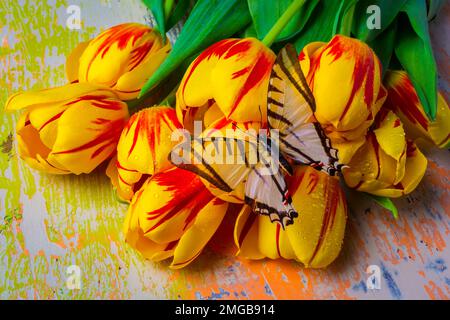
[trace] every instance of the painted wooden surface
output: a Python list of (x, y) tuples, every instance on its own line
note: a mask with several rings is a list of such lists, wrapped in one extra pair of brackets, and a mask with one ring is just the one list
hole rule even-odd
[[(174, 271), (168, 269), (168, 263), (154, 263), (145, 261), (122, 241), (121, 226), (127, 206), (116, 201), (103, 167), (90, 176), (50, 176), (32, 171), (18, 158), (13, 133), (17, 115), (1, 113), (0, 118), (0, 298), (6, 299), (155, 298), (229, 299), (295, 299), (314, 298), (407, 299), (411, 298), (450, 299), (450, 239), (449, 156), (446, 150), (428, 152), (429, 167), (423, 181), (415, 192), (409, 196), (394, 202), (399, 206), (400, 218), (396, 222), (388, 212), (356, 194), (349, 195), (350, 212), (343, 251), (337, 261), (326, 270), (307, 270), (297, 263), (288, 261), (248, 261), (234, 256), (235, 250), (231, 241), (224, 243), (223, 238), (231, 235), (232, 222), (227, 223), (196, 262), (184, 270)], [(128, 21), (145, 22), (145, 11), (139, 1), (74, 1), (51, 0), (45, 1), (7, 0), (0, 2), (0, 105), (3, 106), (8, 96), (20, 90), (39, 89), (65, 83), (64, 68), (65, 57), (78, 42), (87, 40), (109, 26)], [(440, 16), (432, 24), (433, 40), (441, 75), (440, 85), (448, 101), (449, 91), (448, 55), (450, 50), (446, 33), (450, 25), (450, 6), (448, 2)], [(82, 27), (79, 31), (66, 28), (66, 9), (71, 3), (81, 7)], [(77, 264), (81, 270), (81, 290), (69, 290), (66, 286), (66, 267)], [(366, 285), (366, 268), (370, 265), (378, 265), (381, 271), (381, 290), (370, 290)]]

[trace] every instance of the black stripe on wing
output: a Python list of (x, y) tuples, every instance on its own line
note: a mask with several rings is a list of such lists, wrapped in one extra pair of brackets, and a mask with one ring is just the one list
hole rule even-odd
[[(290, 82), (305, 99), (313, 112), (316, 110), (315, 101), (314, 97), (306, 81), (306, 79), (300, 66), (295, 48), (291, 44), (287, 44), (281, 52), (282, 57), (287, 57), (288, 61), (282, 58), (283, 63), (278, 63), (278, 65), (285, 74)], [(293, 67), (293, 70), (300, 80), (302, 86), (300, 86), (286, 66), (287, 63)], [(283, 51), (284, 49), (286, 54), (284, 55)]]
[[(221, 190), (225, 192), (231, 192), (232, 189), (220, 176), (212, 167), (212, 166), (205, 161), (204, 160), (201, 155), (198, 154), (195, 150), (191, 149), (191, 153), (197, 160), (201, 161), (201, 164), (205, 167), (206, 171), (202, 171), (199, 165), (188, 163), (175, 164), (178, 168), (192, 172), (196, 174), (202, 178), (206, 180)], [(171, 152), (169, 155), (169, 161), (172, 162), (171, 157)]]
[(294, 219), (298, 217), (298, 213), (294, 209), (290, 209), (285, 211), (280, 211), (275, 208), (270, 206), (267, 204), (257, 201), (246, 196), (245, 199), (245, 203), (251, 207), (255, 213), (262, 215), (268, 216), (272, 222), (276, 222), (280, 224), (284, 230), (285, 227), (294, 223)]

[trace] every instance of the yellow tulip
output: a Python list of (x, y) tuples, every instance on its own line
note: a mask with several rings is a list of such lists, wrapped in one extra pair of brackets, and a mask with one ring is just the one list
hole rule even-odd
[(137, 97), (142, 87), (150, 76), (159, 67), (170, 51), (171, 46), (168, 40), (165, 45), (163, 39), (157, 31), (147, 26), (135, 23), (125, 23), (108, 29), (90, 41), (80, 44), (68, 57), (66, 71), (70, 82), (88, 82), (113, 88), (121, 100), (129, 100)]
[(346, 164), (364, 142), (364, 137), (386, 98), (386, 92), (381, 81), (381, 63), (371, 48), (359, 40), (337, 35), (329, 43), (313, 42), (306, 46), (299, 55), (300, 64), (315, 98), (316, 104), (316, 110), (315, 115), (319, 123), (323, 126), (327, 136), (331, 139), (333, 147), (339, 150), (340, 163)]
[(133, 198), (124, 223), (124, 231), (127, 242), (149, 260), (158, 261), (173, 257), (171, 268), (181, 268), (192, 262), (201, 252), (218, 228), (228, 209), (228, 203), (214, 197), (205, 187), (198, 177), (193, 173), (177, 168), (172, 168), (155, 175), (147, 180)]
[(189, 108), (198, 108), (216, 105), (227, 118), (238, 122), (253, 121), (266, 121), (267, 113), (267, 88), (272, 66), (276, 58), (274, 53), (258, 40), (253, 38), (245, 39), (226, 39), (216, 43), (205, 50), (194, 60), (184, 75), (177, 93), (177, 112), (181, 122), (184, 114), (191, 112)]
[(16, 126), (19, 154), (31, 167), (50, 173), (59, 174), (73, 174), (89, 173), (114, 153), (122, 130), (128, 118), (128, 109), (126, 104), (119, 100), (117, 96), (112, 90), (90, 84), (71, 84), (61, 87), (33, 92), (19, 93), (10, 97), (6, 104), (6, 110), (24, 110)]
[(168, 169), (172, 166), (168, 158), (171, 150), (179, 141), (171, 141), (171, 135), (176, 130), (182, 128), (181, 124), (177, 121), (175, 110), (169, 107), (161, 106), (157, 106), (142, 110), (132, 115), (124, 129), (120, 137), (117, 148), (117, 157), (111, 160), (107, 170), (107, 174), (111, 179), (113, 185), (117, 188), (118, 194), (124, 200), (129, 201), (134, 194), (147, 179), (150, 176)]
[(373, 132), (368, 133), (366, 142), (355, 154), (348, 165), (348, 168), (343, 168), (343, 176), (348, 186), (357, 190), (377, 195), (395, 198), (412, 192), (417, 186), (421, 180), (425, 172), (427, 165), (427, 160), (413, 142), (406, 140), (402, 123), (397, 115), (387, 109), (383, 109), (378, 115)]
[(335, 260), (341, 249), (345, 230), (347, 211), (345, 196), (336, 177), (331, 177), (310, 167), (304, 166), (295, 167), (294, 175), (288, 181), (288, 187), (292, 197), (293, 205), (299, 213), (299, 217), (295, 219), (293, 224), (288, 226), (283, 230), (279, 224), (272, 223), (267, 216), (256, 215), (248, 206), (244, 206), (237, 219), (235, 226), (235, 242), (239, 249), (238, 255), (251, 259), (261, 259), (267, 257), (271, 259), (283, 258), (296, 260), (311, 268), (322, 268), (327, 266)]
[(418, 143), (424, 142), (428, 142), (441, 148), (448, 148), (450, 140), (450, 108), (442, 95), (438, 93), (438, 107), (435, 121), (431, 121), (427, 118), (416, 92), (412, 83), (405, 71), (388, 71), (385, 78), (385, 84), (388, 91), (388, 95), (384, 107), (391, 109), (397, 114), (403, 123), (406, 134), (408, 138), (414, 140)]

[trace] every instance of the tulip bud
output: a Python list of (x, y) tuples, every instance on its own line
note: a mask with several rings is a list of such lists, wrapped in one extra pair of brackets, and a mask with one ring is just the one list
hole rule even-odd
[(17, 110), (21, 109), (25, 111), (20, 118), (16, 127), (18, 142), (19, 154), (32, 168), (55, 174), (73, 174), (89, 173), (114, 153), (121, 132), (128, 118), (128, 108), (112, 90), (89, 84), (71, 84), (62, 87), (34, 92), (19, 93), (10, 97), (6, 104), (6, 110)]
[(386, 87), (388, 91), (388, 95), (384, 107), (388, 108), (396, 113), (403, 123), (406, 134), (408, 138), (414, 140), (418, 143), (427, 142), (442, 148), (448, 148), (450, 140), (450, 108), (442, 95), (438, 93), (438, 107), (435, 120), (431, 121), (427, 118), (413, 85), (405, 71), (388, 71), (385, 78)]
[(272, 67), (276, 57), (274, 53), (258, 40), (251, 38), (245, 39), (225, 39), (209, 47), (198, 56), (190, 66), (184, 76), (177, 92), (177, 108), (179, 114), (185, 113), (191, 108), (199, 108), (207, 105), (211, 106), (215, 103), (227, 119), (231, 119), (238, 122), (253, 121), (260, 121), (265, 122), (267, 117), (267, 89)]
[(395, 198), (412, 192), (417, 186), (421, 180), (425, 172), (427, 165), (427, 160), (414, 143), (405, 139), (405, 135), (402, 123), (399, 118), (391, 111), (384, 109), (377, 117), (374, 130), (367, 135), (366, 142), (355, 154), (349, 163), (347, 168), (343, 168), (343, 175), (348, 186), (357, 190), (377, 195)]
[(224, 217), (228, 207), (227, 203), (214, 197), (205, 187), (198, 177), (193, 173), (177, 168), (172, 168), (161, 172), (146, 180), (142, 187), (134, 196), (128, 211), (124, 226), (126, 241), (146, 258), (155, 261), (163, 260), (173, 256), (171, 267), (175, 269), (184, 267), (190, 263), (197, 257), (216, 231)]
[(346, 164), (363, 143), (368, 129), (372, 124), (386, 97), (386, 92), (381, 82), (381, 63), (371, 48), (359, 40), (337, 35), (328, 43), (314, 42), (307, 45), (302, 51), (299, 56), (300, 65), (307, 78), (308, 83), (314, 95), (316, 103), (316, 110), (315, 115), (318, 121), (323, 127), (327, 135), (331, 139), (333, 147), (338, 150), (340, 163)]
[(172, 165), (169, 159), (169, 155), (172, 149), (179, 141), (171, 141), (172, 133), (176, 130), (182, 128), (176, 117), (175, 110), (169, 107), (159, 106), (144, 109), (132, 115), (125, 127), (121, 135), (117, 148), (117, 157), (111, 161), (107, 174), (111, 179), (113, 185), (117, 188), (118, 194), (123, 200), (130, 201), (134, 194), (150, 176), (170, 168)]
[(252, 212), (248, 206), (244, 207), (238, 217), (235, 227), (235, 242), (239, 249), (239, 255), (252, 259), (260, 259), (266, 257), (273, 259), (281, 258), (294, 259), (303, 263), (306, 267), (315, 268), (322, 268), (327, 266), (336, 259), (341, 249), (346, 225), (347, 209), (345, 197), (337, 178), (329, 176), (310, 167), (304, 166), (295, 167), (294, 175), (288, 179), (288, 188), (292, 196), (292, 204), (299, 214), (298, 218), (294, 219), (294, 223), (283, 230), (279, 224), (272, 223), (267, 216), (259, 216)]
[(126, 23), (107, 29), (89, 42), (80, 44), (68, 57), (67, 66), (67, 73), (70, 82), (87, 82), (109, 87), (114, 90), (122, 100), (129, 100), (137, 97), (142, 87), (165, 59), (170, 51), (171, 47), (169, 41), (165, 44), (158, 32), (146, 26), (135, 23)]

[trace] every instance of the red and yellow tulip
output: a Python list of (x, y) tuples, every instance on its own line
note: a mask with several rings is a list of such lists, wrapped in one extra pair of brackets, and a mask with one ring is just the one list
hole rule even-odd
[(209, 241), (220, 225), (228, 209), (228, 203), (213, 196), (195, 174), (178, 168), (172, 168), (161, 172), (146, 180), (142, 187), (134, 196), (128, 211), (124, 225), (124, 230), (126, 241), (146, 258), (155, 261), (159, 261), (173, 257), (171, 268), (177, 269), (186, 266), (199, 256), (202, 250)]
[(292, 195), (293, 205), (299, 212), (299, 217), (290, 225), (283, 230), (279, 224), (272, 223), (267, 216), (256, 215), (248, 206), (244, 206), (238, 217), (235, 227), (235, 242), (239, 250), (238, 255), (251, 259), (260, 259), (265, 258), (276, 259), (280, 258), (296, 260), (311, 268), (320, 268), (325, 267), (335, 260), (339, 253), (342, 246), (347, 216), (347, 207), (345, 197), (337, 178), (329, 176), (310, 167), (300, 166), (295, 169), (294, 175), (288, 181), (289, 190)]
[(395, 198), (412, 192), (417, 186), (421, 180), (425, 172), (427, 165), (427, 160), (413, 142), (406, 140), (402, 122), (396, 114), (384, 108), (377, 117), (374, 130), (367, 135), (365, 144), (358, 150), (349, 163), (347, 168), (343, 168), (343, 175), (348, 186), (357, 190), (377, 195)]
[(177, 91), (177, 111), (180, 121), (186, 117), (186, 113), (196, 113), (196, 111), (191, 111), (190, 108), (205, 108), (215, 105), (229, 119), (240, 122), (251, 121), (266, 121), (267, 113), (266, 108), (267, 90), (270, 73), (276, 57), (274, 53), (258, 40), (253, 38), (244, 39), (227, 39), (220, 41), (206, 49), (195, 59), (186, 72)]
[(182, 128), (177, 119), (174, 108), (162, 106), (158, 106), (142, 110), (132, 115), (121, 134), (117, 149), (117, 156), (110, 163), (107, 170), (107, 175), (111, 178), (113, 185), (117, 188), (118, 194), (124, 200), (129, 201), (147, 179), (148, 177), (172, 167), (168, 157), (172, 149), (178, 141), (171, 141), (171, 134), (176, 130)]
[(406, 134), (408, 138), (414, 140), (418, 143), (430, 143), (441, 148), (448, 148), (450, 140), (450, 108), (442, 95), (438, 93), (438, 107), (435, 121), (430, 121), (425, 113), (412, 83), (405, 71), (388, 71), (385, 78), (385, 84), (388, 91), (388, 95), (384, 107), (391, 109), (397, 114), (403, 123)]
[(82, 43), (69, 55), (66, 68), (69, 82), (88, 82), (112, 88), (122, 100), (128, 100), (136, 98), (144, 84), (169, 54), (171, 46), (168, 40), (165, 44), (159, 33), (150, 27), (135, 23), (126, 23), (109, 28), (88, 42)]
[(386, 97), (386, 91), (382, 85), (381, 74), (381, 63), (371, 48), (359, 40), (337, 35), (328, 43), (315, 42), (306, 46), (299, 55), (300, 64), (315, 98), (316, 104), (315, 116), (333, 142), (333, 146), (339, 150), (340, 163), (348, 163), (353, 155), (364, 142), (364, 137), (368, 129), (373, 122)]
[(16, 126), (19, 154), (32, 168), (55, 174), (73, 174), (89, 173), (104, 161), (113, 155), (122, 130), (128, 118), (128, 108), (111, 89), (101, 87), (90, 84), (72, 84), (61, 87), (33, 92), (19, 93), (10, 97), (6, 104), (6, 110), (24, 110)]

